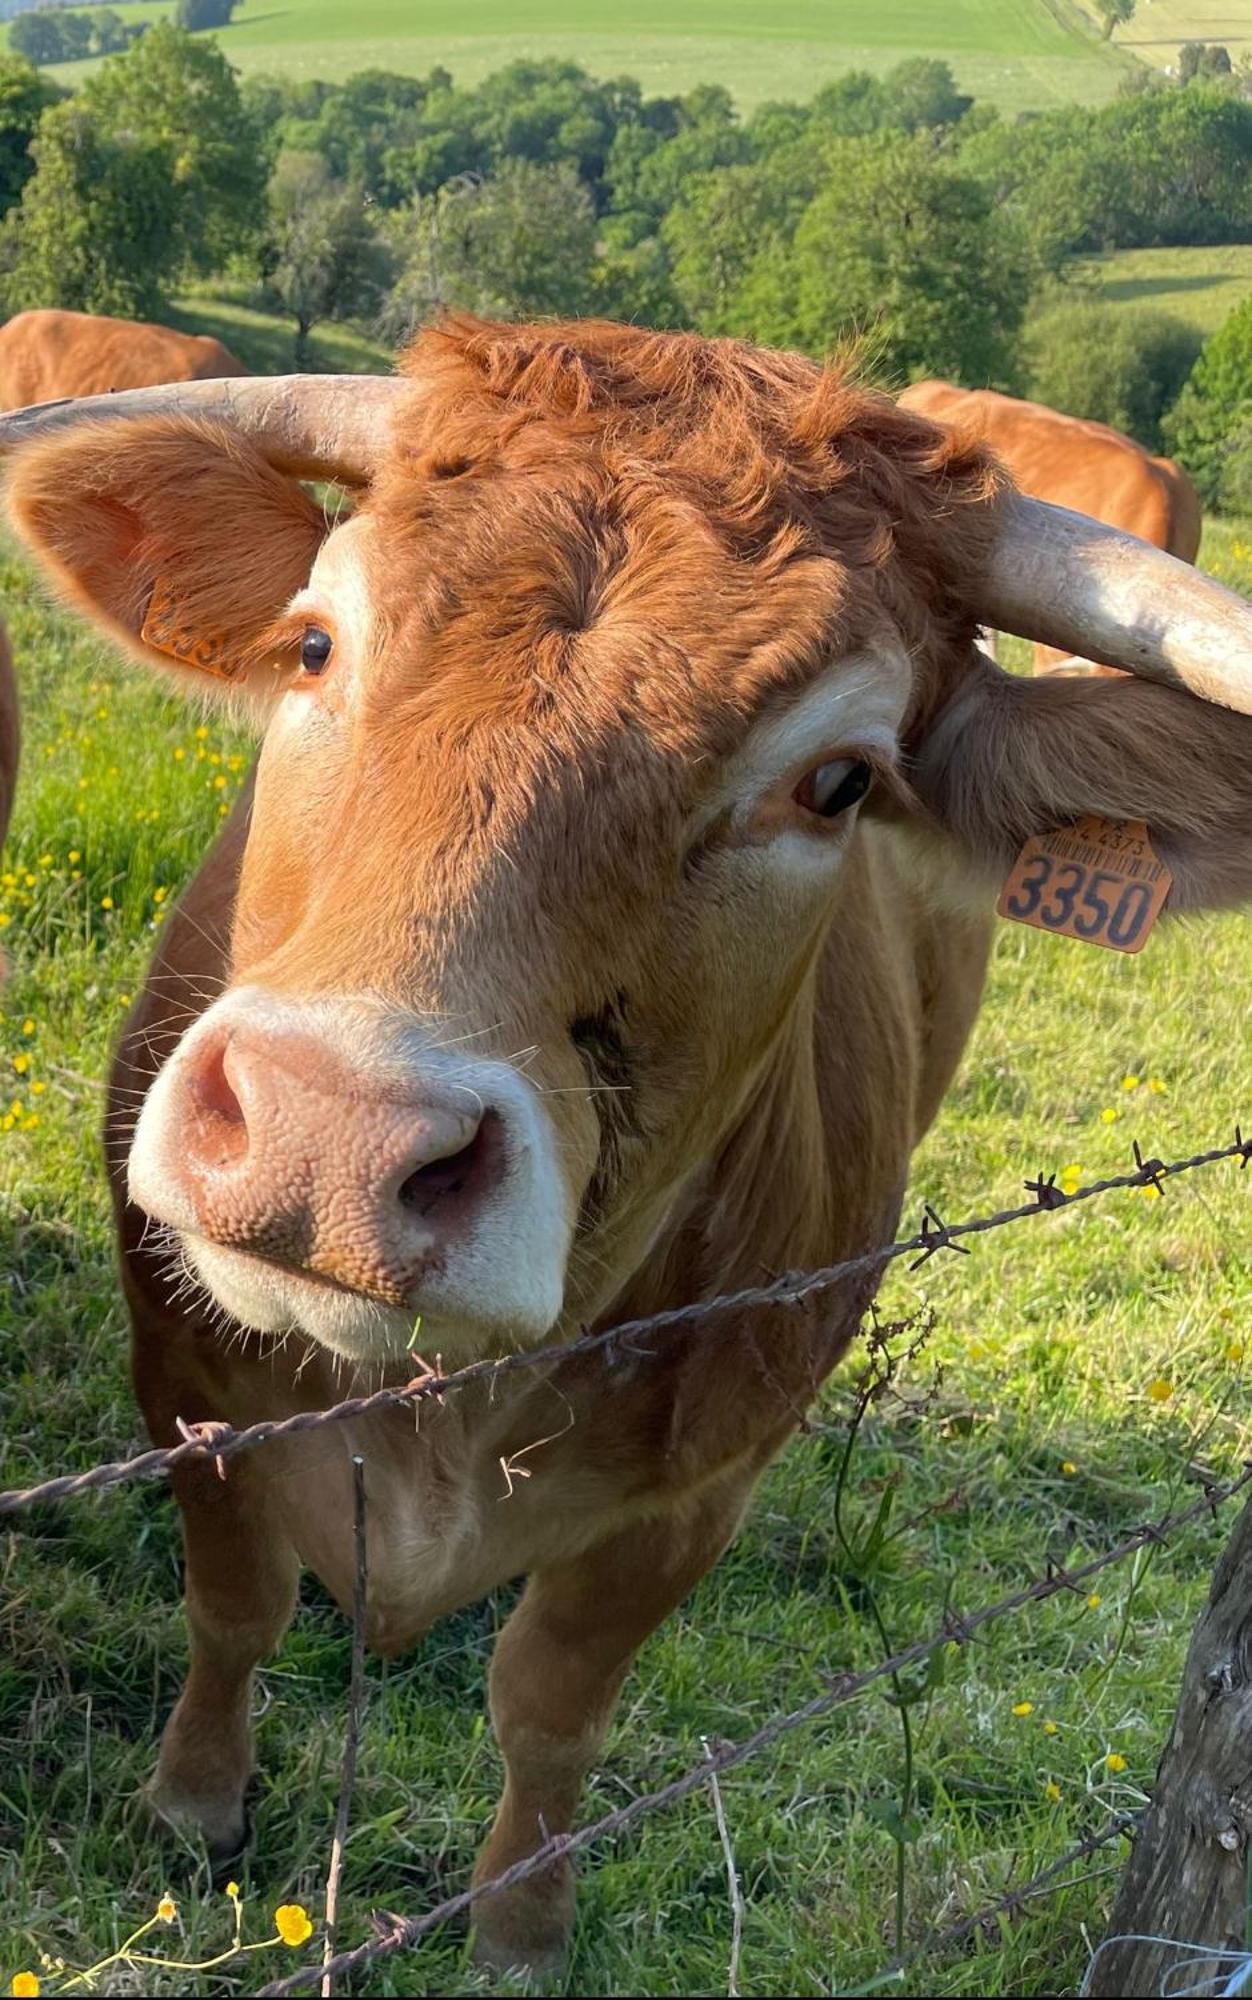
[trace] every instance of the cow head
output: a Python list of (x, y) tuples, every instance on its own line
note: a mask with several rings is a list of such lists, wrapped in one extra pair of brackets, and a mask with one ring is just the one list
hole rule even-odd
[[(1025, 513), (986, 454), (811, 363), (731, 344), (601, 325), (515, 329), (461, 321), (426, 332), (409, 355), (405, 382), (211, 385), (213, 415), (76, 411), (19, 451), (11, 485), (12, 517), (54, 579), (126, 648), (197, 687), (249, 702), (265, 722), (225, 992), (190, 1029), (150, 1091), (131, 1154), (134, 1199), (177, 1232), (208, 1289), (246, 1326), (303, 1332), (355, 1358), (403, 1352), (420, 1314), (431, 1346), (454, 1358), (536, 1339), (611, 1302), (810, 1016), (813, 965), (833, 922), (873, 921), (865, 830), (877, 820), (913, 842), (928, 893), (961, 895), (996, 876), (1023, 837), (1089, 810), (1149, 818), (1186, 902), (1227, 899), (1251, 888), (1252, 725), (1217, 702), (1252, 708), (1247, 609), (1160, 556), (1145, 587), (1138, 547), (1068, 518)], [(1045, 638), (1177, 684), (1020, 684), (990, 668), (972, 646), (980, 620)], [(296, 476), (322, 471), (357, 487), (353, 515), (332, 529)]]

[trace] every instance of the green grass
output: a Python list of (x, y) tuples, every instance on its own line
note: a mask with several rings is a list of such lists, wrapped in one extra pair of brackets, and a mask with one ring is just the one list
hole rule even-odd
[[(214, 336), (222, 341), (246, 367), (257, 373), (284, 373), (294, 369), (295, 323), (247, 306), (225, 286), (210, 292), (179, 295), (164, 313), (165, 322), (187, 333)], [(393, 353), (350, 325), (326, 322), (315, 329), (310, 342), (312, 372), (345, 373), (391, 373)]]
[[(879, 70), (913, 54), (949, 59), (963, 87), (1014, 110), (1067, 101), (1103, 102), (1113, 95), (1127, 59), (1096, 40), (1068, 0), (835, 0), (636, 0), (627, 17), (603, 0), (534, 0), (521, 17), (511, 0), (484, 0), (470, 13), (455, 0), (291, 0), (245, 0), (229, 28), (217, 32), (221, 48), (240, 70), (339, 80), (367, 66), (420, 75), (444, 63), (462, 83), (472, 83), (515, 57), (574, 57), (597, 75), (636, 75), (651, 93), (681, 91), (702, 83), (724, 84), (746, 108), (767, 98), (807, 99), (822, 82), (851, 66)], [(169, 9), (131, 1), (118, 9), (125, 17), (150, 21)], [(55, 74), (68, 82), (91, 65), (62, 65)]]
[(1156, 306), (1189, 323), (1207, 337), (1252, 290), (1252, 243), (1211, 246), (1187, 246), (1114, 252), (1082, 263), (1082, 273), (1097, 284), (1103, 297), (1113, 303)]
[[(951, 1601), (976, 1609), (1060, 1559), (1098, 1551), (1171, 1502), (1194, 1459), (1227, 1469), (1249, 1448), (1252, 1336), (1249, 1176), (1225, 1167), (1172, 1184), (1163, 1202), (1123, 1195), (993, 1236), (886, 1285), (887, 1314), (935, 1310), (933, 1343), (872, 1417), (853, 1463), (852, 1507), (868, 1516), (895, 1480), (901, 1533), (874, 1567), (871, 1586), (893, 1640), (933, 1631)], [(130, 1450), (139, 1442), (95, 1131), (103, 1067), (123, 1008), (141, 980), (161, 908), (194, 869), (238, 780), (243, 746), (158, 695), (40, 598), (23, 563), (3, 553), (0, 584), (22, 671), (26, 719), (23, 775), (0, 895), (12, 972), (0, 1020), (0, 1446), (5, 1484)], [(6, 1525), (0, 1671), (0, 1974), (37, 1964), (43, 1951), (84, 1966), (150, 1913), (169, 1882), (181, 1924), (159, 1944), (199, 1957), (226, 1943), (229, 1913), (191, 1850), (163, 1848), (146, 1829), (136, 1796), (185, 1663), (174, 1514), (163, 1488), (147, 1484), (43, 1510)], [(913, 1715), (917, 1733), (916, 1837), (907, 1849), (908, 1937), (959, 1917), (1051, 1861), (1112, 1808), (1141, 1803), (1168, 1726), (1189, 1625), (1202, 1603), (1223, 1530), (1205, 1523), (1168, 1551), (1104, 1577), (1097, 1604), (1067, 1595), (986, 1631)], [(951, 1218), (1014, 1201), (1025, 1173), (1078, 1161), (1091, 1176), (1125, 1165), (1132, 1136), (1166, 1157), (1220, 1142), (1249, 1113), (1246, 1013), (1252, 957), (1244, 918), (1167, 926), (1131, 961), (1007, 925), (1000, 931), (986, 1004), (960, 1080), (918, 1160), (907, 1216), (928, 1196)], [(824, 1674), (881, 1657), (864, 1585), (839, 1555), (832, 1511), (850, 1374), (823, 1398), (822, 1421), (770, 1471), (737, 1547), (645, 1649), (584, 1805), (593, 1817), (696, 1761), (702, 1736), (737, 1736), (812, 1693)], [(742, 1990), (763, 1994), (864, 1990), (892, 1951), (894, 1847), (877, 1816), (899, 1797), (901, 1750), (898, 1714), (877, 1691), (725, 1780), (725, 1807), (746, 1898)], [(402, 1662), (371, 1666), (341, 1932), (350, 1943), (367, 1935), (372, 1907), (416, 1911), (464, 1883), (498, 1783), (498, 1757), (480, 1722), (485, 1662), (510, 1591), (443, 1623)], [(707, 1796), (637, 1828), (586, 1865), (570, 1993), (705, 1994), (725, 1990), (729, 1927), (723, 1861)], [(256, 1839), (241, 1875), (253, 1937), (278, 1901), (296, 1897), (320, 1916), (350, 1650), (346, 1626), (312, 1585), (285, 1646), (265, 1672)], [(1096, 1874), (944, 1959), (919, 1965), (893, 1991), (953, 1995), (1073, 1991), (1085, 1960), (1082, 1925), (1098, 1936), (1114, 1878), (1106, 1855)], [(480, 1991), (456, 1934), (438, 1935), (417, 1955), (359, 1981), (361, 1994)], [(1204, 560), (1252, 591), (1252, 527), (1212, 526)], [(231, 1969), (215, 1976), (159, 1975), (143, 1989), (183, 1994), (240, 1991)]]

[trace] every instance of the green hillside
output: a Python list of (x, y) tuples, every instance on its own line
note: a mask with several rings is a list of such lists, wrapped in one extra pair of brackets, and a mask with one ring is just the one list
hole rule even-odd
[[(939, 56), (951, 62), (962, 88), (1014, 110), (1068, 101), (1103, 102), (1113, 95), (1129, 58), (1099, 42), (1070, 0), (637, 0), (627, 15), (606, 0), (532, 0), (523, 13), (509, 0), (482, 0), (471, 12), (454, 0), (361, 0), (352, 7), (330, 0), (244, 0), (231, 27), (217, 32), (221, 47), (240, 70), (337, 80), (368, 66), (421, 75), (440, 62), (469, 84), (518, 56), (575, 58), (597, 75), (636, 75), (650, 92), (676, 92), (704, 82), (726, 85), (745, 108), (767, 98), (805, 99), (829, 77), (854, 66), (879, 71), (911, 55)], [(132, 0), (118, 9), (126, 18), (152, 21), (170, 8)], [(56, 76), (70, 82), (91, 64), (59, 65)]]
[(1207, 335), (1252, 291), (1252, 244), (1231, 244), (1212, 246), (1179, 246), (1115, 252), (1084, 265), (1084, 273), (1098, 283), (1105, 299), (1112, 303), (1156, 306), (1193, 325), (1200, 334)]

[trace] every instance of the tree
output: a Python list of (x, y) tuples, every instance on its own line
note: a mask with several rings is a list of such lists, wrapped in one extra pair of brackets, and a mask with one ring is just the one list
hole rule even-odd
[(23, 188), (20, 203), (5, 217), (0, 258), (7, 272), (3, 290), (8, 310), (50, 305), (85, 311), (135, 317), (153, 316), (161, 309), (163, 286), (177, 266), (179, 190), (172, 183), (166, 146), (137, 134), (111, 136), (81, 96), (44, 111), (32, 147), (36, 170)]
[(888, 378), (899, 381), (931, 372), (978, 384), (1016, 385), (1015, 342), (1026, 290), (1027, 259), (1013, 231), (1003, 227), (985, 190), (923, 136), (879, 135), (867, 140), (834, 142), (826, 151), (822, 185), (801, 216), (790, 244), (780, 235), (755, 262), (726, 315), (726, 330), (780, 345), (795, 345), (820, 358), (851, 336), (863, 336)]
[(123, 56), (111, 58), (83, 86), (79, 96), (101, 132), (121, 142), (134, 137), (163, 150), (174, 195), (174, 268), (182, 273), (209, 274), (220, 270), (228, 260), (255, 240), (264, 208), (266, 161), (242, 102), (233, 71), (212, 42), (201, 41), (161, 20)]
[(1182, 87), (1197, 79), (1216, 82), (1233, 75), (1233, 66), (1228, 49), (1224, 45), (1187, 41), (1179, 49), (1178, 81)]
[(188, 32), (207, 30), (229, 25), (237, 0), (178, 0), (173, 19), (177, 27)]
[(1117, 307), (1098, 297), (1081, 296), (1054, 299), (1028, 321), (1022, 337), (1028, 394), (1052, 408), (1112, 425), (1156, 453), (1163, 449), (1161, 424), (1191, 372), (1200, 348), (1200, 338), (1187, 323), (1149, 307)]
[(106, 6), (95, 6), (89, 19), (93, 53), (104, 55), (122, 52), (146, 31), (146, 24), (127, 24), (113, 8)]
[(674, 290), (684, 309), (686, 323), (712, 334), (742, 331), (741, 294), (749, 273), (772, 246), (781, 246), (784, 259), (798, 223), (822, 176), (822, 160), (810, 147), (783, 146), (762, 161), (725, 167), (694, 178), (662, 223), (661, 238), (670, 253)]
[(1187, 382), (1163, 427), (1169, 447), (1188, 469), (1207, 505), (1235, 512), (1252, 500), (1252, 300), (1251, 296), (1232, 312), (1205, 344)]
[(1116, 27), (1129, 21), (1134, 14), (1136, 0), (1095, 0), (1096, 10), (1102, 24), (1102, 39), (1110, 40)]
[(0, 214), (7, 212), (18, 199), (35, 166), (30, 147), (43, 112), (60, 98), (60, 90), (20, 56), (4, 55), (0, 57)]
[(973, 106), (973, 98), (958, 91), (950, 65), (942, 60), (918, 57), (899, 63), (882, 80), (886, 124), (905, 131), (937, 129), (957, 124)]
[(1252, 1779), (1252, 1686), (1247, 1665), (1252, 1654), (1252, 1506), (1246, 1505), (1214, 1573), (1208, 1603), (1192, 1634), (1173, 1727), (1157, 1773), (1151, 1804), (1141, 1819), (1110, 1918), (1106, 1942), (1092, 1966), (1084, 1990), (1100, 1996), (1151, 1995), (1184, 1990), (1180, 1974), (1194, 1981), (1207, 1974), (1195, 1991), (1239, 1992), (1246, 1954), (1249, 1783)]
[(92, 32), (90, 20), (84, 15), (61, 8), (40, 9), (18, 16), (10, 27), (9, 42), (12, 49), (34, 63), (52, 64), (84, 58), (92, 52)]
[(314, 325), (324, 320), (368, 316), (375, 312), (387, 282), (388, 264), (360, 186), (336, 180), (323, 160), (315, 154), (288, 152), (281, 155), (270, 185), (270, 222), (265, 291), (269, 300), (296, 320), (294, 357), (297, 368), (308, 367), (309, 336)]
[(444, 305), (507, 318), (580, 314), (594, 304), (594, 271), (597, 231), (592, 198), (572, 166), (510, 160), (482, 180), (466, 175), (396, 215), (392, 241), (403, 247), (404, 265), (385, 310), (383, 325), (390, 338), (403, 339)]
[(1013, 215), (1043, 268), (1054, 269), (1075, 253), (1166, 244), (1243, 242), (1252, 234), (1252, 107), (1230, 89), (1197, 80), (1183, 90), (1153, 89), (1114, 102), (1095, 112), (1069, 107), (1008, 126), (1002, 123), (974, 132), (959, 150), (960, 165), (986, 185), (997, 207)]

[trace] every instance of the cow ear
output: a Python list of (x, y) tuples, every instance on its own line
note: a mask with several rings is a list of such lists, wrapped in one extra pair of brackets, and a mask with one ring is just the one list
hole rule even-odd
[(1006, 674), (980, 656), (978, 666), (935, 718), (917, 752), (913, 783), (919, 796), (956, 844), (955, 872), (967, 875), (971, 866), (986, 883), (1001, 883), (1027, 838), (1072, 824), (1084, 815), (1146, 822), (1154, 850), (1175, 877), (1165, 912), (1232, 905), (1252, 898), (1252, 718), (1164, 686), (1129, 677), (1025, 679)]
[(307, 578), (327, 527), (324, 515), (297, 481), (278, 472), (248, 443), (224, 427), (181, 418), (150, 418), (127, 423), (85, 423), (19, 451), (9, 472), (8, 505), (14, 527), (63, 597), (131, 653), (200, 692), (240, 691), (262, 711), (280, 690), (284, 678), (267, 652), (264, 635)]

